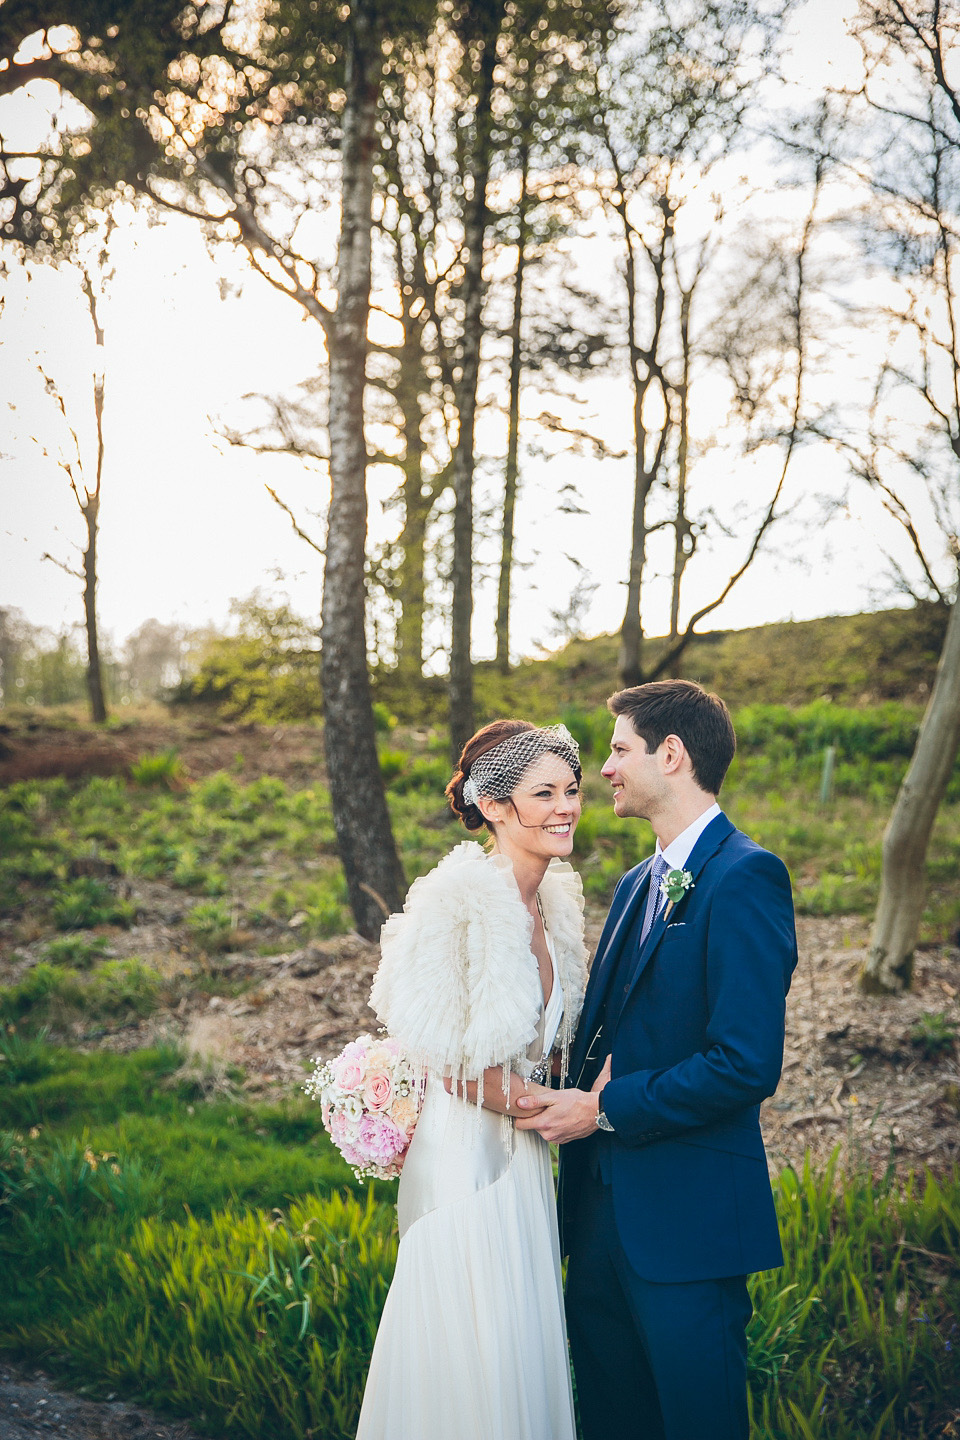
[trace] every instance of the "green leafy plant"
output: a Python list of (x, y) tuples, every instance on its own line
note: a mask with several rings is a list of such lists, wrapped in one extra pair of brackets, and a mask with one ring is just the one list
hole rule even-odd
[(229, 944), (232, 927), (230, 913), (222, 902), (212, 901), (197, 903), (188, 914), (186, 922), (192, 937), (197, 944), (206, 951), (217, 951), (226, 949)]
[(403, 772), (409, 759), (408, 753), (403, 750), (382, 749), (379, 753), (379, 764), (380, 772), (384, 780), (389, 783)]
[(77, 969), (87, 969), (105, 955), (109, 948), (108, 942), (100, 936), (66, 935), (50, 941), (44, 948), (43, 958), (51, 964), (68, 966)]
[(89, 982), (87, 1008), (97, 1013), (108, 1015), (128, 1012), (142, 1017), (156, 1009), (162, 982), (156, 971), (139, 958), (133, 957), (127, 959), (110, 961), (99, 966)]
[(134, 917), (135, 907), (131, 902), (117, 898), (106, 883), (92, 877), (83, 876), (65, 883), (60, 889), (53, 902), (52, 912), (57, 928), (64, 931), (88, 928), (102, 924), (130, 925)]
[(182, 784), (184, 777), (183, 763), (175, 749), (169, 749), (152, 755), (143, 753), (130, 767), (131, 777), (136, 785), (143, 788), (158, 787), (173, 789)]
[(957, 1028), (945, 1012), (931, 1012), (923, 1011), (910, 1031), (912, 1043), (920, 1048), (928, 1058), (951, 1053), (955, 1047), (957, 1039)]

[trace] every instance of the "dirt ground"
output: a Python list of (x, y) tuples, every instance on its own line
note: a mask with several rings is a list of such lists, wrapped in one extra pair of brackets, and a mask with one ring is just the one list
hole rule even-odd
[(64, 1440), (140, 1440), (196, 1440), (195, 1433), (184, 1424), (164, 1422), (136, 1406), (116, 1401), (92, 1401), (58, 1390), (41, 1370), (5, 1362), (0, 1364), (0, 1440), (47, 1440), (50, 1436)]
[[(882, 1172), (892, 1158), (902, 1170), (926, 1164), (940, 1172), (960, 1160), (960, 1071), (956, 1048), (931, 1056), (912, 1036), (922, 1013), (942, 1014), (960, 1027), (960, 950), (946, 949), (918, 954), (914, 990), (908, 995), (883, 1000), (863, 997), (856, 982), (867, 942), (867, 924), (858, 918), (798, 918), (800, 958), (788, 1002), (784, 1072), (777, 1094), (763, 1107), (763, 1127), (772, 1169), (802, 1164), (805, 1150), (819, 1166), (839, 1144), (845, 1163)], [(353, 935), (254, 960), (239, 954), (218, 962), (231, 978), (256, 974), (258, 983), (237, 998), (186, 998), (179, 1007), (101, 1041), (127, 1049), (161, 1037), (181, 1037), (191, 1052), (223, 1066), (234, 1064), (246, 1069), (246, 1089), (263, 1095), (302, 1084), (304, 1059), (330, 1056), (360, 1031), (377, 1027), (366, 1002), (378, 957), (378, 948)], [(589, 913), (588, 936), (595, 945), (604, 916), (599, 911)], [(136, 931), (124, 943), (135, 950)]]
[[(960, 949), (945, 947), (918, 953), (912, 993), (883, 1000), (863, 997), (856, 982), (867, 944), (868, 923), (859, 917), (798, 918), (800, 960), (788, 1001), (786, 1061), (778, 1093), (763, 1109), (764, 1132), (773, 1169), (802, 1162), (805, 1150), (820, 1165), (838, 1144), (847, 1163), (882, 1171), (892, 1158), (903, 1169), (926, 1163), (939, 1171), (960, 1160), (960, 1057), (956, 1043), (933, 1054), (913, 1037), (922, 1014), (940, 1015), (960, 1027)], [(183, 892), (155, 882), (135, 881), (130, 890), (139, 912), (134, 928), (110, 934), (112, 953), (153, 961), (164, 974), (182, 973), (181, 997), (174, 1007), (86, 1042), (126, 1050), (164, 1038), (178, 1039), (215, 1074), (241, 1065), (250, 1094), (286, 1092), (302, 1083), (304, 1060), (332, 1055), (360, 1030), (376, 1026), (366, 1001), (378, 957), (377, 947), (354, 935), (304, 944), (295, 923), (250, 935), (250, 948), (204, 962), (238, 997), (208, 996), (189, 986), (190, 952), (183, 923), (187, 906)], [(295, 785), (323, 778), (322, 735), (315, 726), (232, 724), (193, 714), (172, 720), (161, 713), (109, 732), (41, 719), (0, 727), (0, 785), (31, 776), (124, 771), (138, 755), (175, 747), (191, 780), (241, 763), (244, 781), (269, 773)], [(42, 942), (18, 946), (6, 925), (0, 924), (0, 983), (11, 983), (38, 957)], [(588, 910), (588, 941), (593, 949), (603, 922), (602, 909)], [(266, 948), (280, 952), (265, 958), (252, 951)], [(81, 1025), (70, 1039), (85, 1044)]]

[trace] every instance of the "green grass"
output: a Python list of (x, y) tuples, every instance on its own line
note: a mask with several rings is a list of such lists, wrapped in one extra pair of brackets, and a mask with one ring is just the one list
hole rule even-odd
[[(367, 1362), (396, 1255), (392, 1186), (358, 1187), (321, 1133), (318, 1106), (303, 1099), (272, 1106), (200, 1102), (181, 1074), (177, 1051), (81, 1055), (7, 1031), (0, 1047), (0, 1298), (0, 1347), (36, 1360), (91, 1392), (131, 1394), (166, 1413), (184, 1415), (204, 1434), (265, 1440), (343, 1440), (354, 1432)], [(751, 1280), (756, 1313), (750, 1326), (749, 1376), (755, 1440), (913, 1440), (947, 1431), (960, 1389), (960, 1178), (840, 1176), (832, 1165), (824, 1175), (783, 1173), (776, 1190), (787, 1265)]]
[[(186, 922), (198, 947), (209, 952), (229, 943), (232, 928), (302, 915), (303, 935), (323, 937), (347, 931), (351, 922), (337, 854), (328, 792), (319, 782), (300, 789), (268, 776), (245, 785), (235, 773), (222, 771), (174, 791), (132, 785), (120, 777), (22, 782), (0, 792), (0, 906), (66, 931), (62, 950), (47, 953), (53, 964), (88, 967), (94, 952), (68, 959), (79, 930), (131, 923), (133, 907), (112, 881), (68, 878), (72, 864), (93, 854), (109, 859), (127, 879), (161, 880), (202, 899)], [(752, 704), (735, 713), (740, 745), (721, 797), (734, 822), (786, 860), (794, 879), (798, 909), (809, 914), (870, 914), (878, 893), (883, 829), (913, 749), (921, 708), (891, 703), (853, 708), (820, 699), (800, 707)], [(439, 731), (404, 732), (402, 748), (395, 728), (386, 734), (381, 756), (396, 839), (409, 880), (426, 871), (462, 836), (442, 798), (448, 771), (445, 736)], [(573, 851), (589, 896), (605, 904), (619, 876), (652, 848), (649, 826), (616, 818), (600, 775), (611, 727), (606, 708), (582, 709), (567, 706), (559, 713), (583, 745), (585, 808)], [(960, 925), (960, 900), (954, 878), (960, 868), (960, 766), (943, 804), (928, 857), (929, 891), (920, 939), (930, 943), (952, 936)], [(836, 754), (830, 797), (820, 801), (824, 753), (830, 745)]]

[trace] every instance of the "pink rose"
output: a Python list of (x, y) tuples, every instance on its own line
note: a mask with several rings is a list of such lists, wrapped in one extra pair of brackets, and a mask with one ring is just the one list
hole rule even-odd
[(376, 1072), (367, 1078), (364, 1090), (364, 1100), (368, 1109), (372, 1111), (382, 1111), (389, 1106), (393, 1093), (392, 1084), (389, 1076), (382, 1072)]
[(334, 1080), (338, 1087), (344, 1092), (354, 1092), (359, 1090), (363, 1087), (364, 1079), (364, 1066), (362, 1062), (351, 1058), (341, 1058), (334, 1066)]

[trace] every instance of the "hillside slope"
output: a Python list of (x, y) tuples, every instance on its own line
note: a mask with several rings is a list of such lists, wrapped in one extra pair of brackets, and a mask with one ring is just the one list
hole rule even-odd
[[(673, 672), (717, 690), (733, 706), (754, 703), (802, 704), (823, 696), (854, 706), (890, 699), (923, 704), (929, 694), (946, 625), (946, 613), (940, 606), (924, 605), (913, 608), (767, 625), (744, 630), (708, 632), (691, 643)], [(572, 707), (589, 709), (603, 703), (616, 686), (617, 637), (613, 635), (575, 641), (545, 659), (524, 662), (505, 678), (490, 664), (476, 667), (477, 706), (484, 716), (514, 712), (538, 718)], [(651, 667), (667, 643), (663, 639), (648, 641), (646, 661)], [(377, 688), (388, 703), (394, 698), (388, 683)]]

